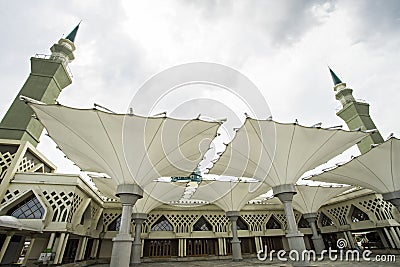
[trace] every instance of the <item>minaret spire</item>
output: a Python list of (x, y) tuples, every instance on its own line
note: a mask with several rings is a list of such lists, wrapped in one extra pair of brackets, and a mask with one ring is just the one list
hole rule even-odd
[(0, 139), (17, 140), (30, 142), (33, 146), (37, 145), (44, 126), (38, 121), (32, 117), (33, 113), (31, 109), (18, 98), (21, 95), (29, 97), (45, 103), (54, 103), (63, 89), (72, 83), (72, 75), (67, 65), (74, 60), (74, 56), (73, 52), (75, 49), (74, 41), (79, 25), (79, 23), (70, 34), (66, 38), (62, 38), (50, 48), (52, 54), (43, 56), (38, 55), (31, 58), (31, 73), (9, 109), (0, 123)]
[(71, 41), (72, 42), (74, 42), (76, 37), (77, 32), (79, 28), (81, 22), (79, 22), (77, 26), (69, 33), (65, 39), (67, 39)]
[[(369, 114), (369, 104), (364, 102), (357, 101), (352, 94), (353, 90), (347, 87), (346, 83), (342, 82), (334, 72), (328, 67), (334, 84), (334, 88), (335, 94), (336, 99), (340, 101), (342, 105), (342, 109), (335, 114), (345, 121), (351, 131), (357, 129), (365, 130), (369, 130), (376, 129), (375, 125)], [(365, 138), (357, 144), (359, 149), (362, 154), (370, 150), (372, 144), (377, 144), (382, 143), (383, 139), (379, 132), (377, 131)]]
[(328, 65), (328, 68), (330, 72), (333, 82), (335, 86), (343, 82), (340, 79), (330, 67)]

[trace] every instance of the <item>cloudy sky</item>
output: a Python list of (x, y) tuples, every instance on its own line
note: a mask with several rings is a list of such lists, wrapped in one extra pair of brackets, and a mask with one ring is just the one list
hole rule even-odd
[[(49, 55), (49, 48), (61, 37), (69, 33), (81, 19), (82, 23), (76, 39), (75, 61), (70, 64), (73, 75), (73, 84), (64, 90), (58, 100), (63, 104), (76, 107), (93, 107), (93, 103), (98, 103), (118, 112), (124, 112), (140, 86), (153, 75), (173, 66), (190, 62), (212, 62), (226, 65), (239, 71), (250, 79), (257, 87), (267, 102), (275, 120), (292, 123), (297, 118), (300, 124), (309, 125), (320, 122), (325, 126), (344, 124), (335, 114), (339, 104), (335, 99), (327, 65), (331, 66), (343, 81), (353, 89), (355, 98), (365, 100), (371, 104), (370, 113), (385, 139), (392, 132), (400, 138), (400, 120), (396, 117), (400, 112), (400, 52), (400, 1), (394, 0), (378, 1), (371, 0), (335, 1), (219, 1), (215, 0), (181, 1), (77, 1), (12, 1), (0, 0), (1, 42), (0, 78), (2, 96), (0, 100), (0, 117), (4, 114), (29, 74), (29, 58), (37, 53)], [(55, 159), (60, 171), (71, 171), (71, 165), (54, 149), (55, 145), (46, 137), (42, 137), (40, 148), (50, 159)], [(196, 111), (206, 116), (216, 116), (210, 107), (199, 104)], [(228, 105), (226, 98), (219, 98), (220, 104)]]

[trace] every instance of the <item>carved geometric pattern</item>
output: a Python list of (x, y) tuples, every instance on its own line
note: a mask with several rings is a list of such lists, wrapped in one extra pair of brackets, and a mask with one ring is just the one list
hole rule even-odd
[(118, 217), (121, 215), (121, 211), (109, 212), (108, 210), (107, 212), (103, 213), (103, 223), (106, 227)]
[(280, 221), (277, 219), (275, 215), (271, 215), (271, 216), (266, 224), (266, 229), (282, 229), (282, 225)]
[(351, 221), (354, 222), (364, 221), (369, 220), (369, 218), (367, 214), (358, 208), (353, 205), (352, 204), (353, 211), (352, 209), (351, 217)]
[(321, 212), (320, 212), (318, 217), (317, 220), (318, 222), (320, 217), (321, 217), (321, 226), (324, 227), (329, 226), (333, 226), (334, 224), (334, 223), (328, 216)]
[(176, 231), (178, 233), (190, 232), (191, 226), (193, 225), (194, 221), (196, 221), (198, 217), (198, 215), (192, 214), (168, 214), (166, 215), (169, 221), (173, 224)]
[[(273, 214), (275, 217), (275, 219), (277, 219), (281, 225), (283, 229), (286, 229), (287, 219), (286, 221), (286, 216), (284, 212), (273, 212)], [(296, 217), (296, 213), (295, 216), (296, 220), (297, 219)]]
[(11, 164), (11, 163), (15, 156), (15, 154), (11, 154), (10, 152), (5, 152), (7, 153), (0, 153), (0, 180), (2, 180), (4, 178), (8, 168)]
[(237, 220), (237, 230), (249, 230), (248, 224), (239, 216)]
[(196, 222), (193, 226), (193, 231), (212, 231), (213, 229), (213, 228), (210, 223), (209, 223), (207, 219), (204, 218), (204, 216), (201, 216)]
[[(147, 233), (149, 232), (151, 227), (156, 220), (160, 217), (162, 216), (159, 214), (150, 213), (149, 215), (148, 213), (147, 219), (143, 222), (142, 229), (142, 233)], [(171, 222), (171, 219), (170, 220)]]
[(377, 220), (381, 220), (394, 219), (392, 212), (393, 206), (390, 202), (385, 201), (381, 198), (375, 197), (376, 198), (362, 201), (358, 202), (361, 206), (375, 214)]
[(52, 191), (52, 192), (43, 191), (43, 195), (49, 203), (51, 207), (53, 210), (53, 216), (52, 221), (55, 222), (65, 222), (67, 221), (68, 211), (70, 206), (72, 202), (73, 192), (68, 192), (70, 193)]
[(44, 215), (45, 211), (43, 207), (37, 198), (33, 193), (31, 196), (19, 203), (14, 207), (10, 209), (7, 213), (7, 215), (9, 215), (19, 219), (42, 219)]
[(83, 199), (78, 194), (74, 193), (72, 200), (72, 204), (68, 215), (67, 222), (71, 222), (72, 220), (72, 218), (81, 203), (82, 203)]
[(7, 189), (6, 192), (6, 193), (2, 201), (1, 202), (2, 206), (3, 204), (5, 205), (12, 202), (13, 201), (21, 195), (27, 191), (27, 190), (22, 191), (18, 190), (11, 191)]
[(225, 214), (206, 214), (205, 217), (214, 227), (215, 232), (228, 232), (229, 226), (229, 220)]
[(341, 206), (329, 209), (327, 209), (328, 213), (332, 215), (332, 217), (336, 218), (339, 222), (340, 225), (344, 225), (348, 224), (346, 218), (347, 213), (349, 209), (349, 206), (347, 205), (345, 206)]
[(242, 219), (244, 219), (250, 227), (250, 230), (253, 231), (263, 231), (263, 225), (265, 225), (265, 222), (268, 216), (266, 213), (262, 213), (250, 214), (246, 213), (241, 215)]
[(29, 159), (26, 157), (24, 157), (21, 161), (17, 169), (18, 172), (26, 172), (33, 168), (35, 166), (35, 162), (34, 161)]
[(121, 215), (119, 216), (110, 223), (107, 228), (108, 231), (118, 231), (120, 230), (121, 222)]
[(152, 225), (151, 230), (152, 231), (173, 231), (174, 227), (172, 225), (164, 215), (163, 215)]

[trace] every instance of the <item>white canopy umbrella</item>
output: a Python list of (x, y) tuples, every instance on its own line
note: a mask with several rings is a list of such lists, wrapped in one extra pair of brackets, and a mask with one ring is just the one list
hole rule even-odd
[[(292, 203), (293, 196), (296, 192), (294, 185), (304, 173), (324, 163), (354, 145), (369, 134), (365, 132), (357, 131), (350, 132), (339, 129), (325, 129), (318, 127), (305, 127), (294, 123), (288, 124), (280, 123), (270, 120), (259, 120), (247, 118), (244, 124), (237, 132), (236, 136), (210, 170), (211, 174), (253, 178), (263, 182), (271, 186), (274, 193), (283, 203), (288, 225), (288, 232), (287, 236), (290, 249), (295, 250), (300, 253), (306, 249), (303, 236), (299, 231), (296, 223)], [(308, 261), (294, 264), (307, 265)]]
[(65, 154), (83, 170), (93, 172), (106, 173), (119, 184), (130, 184), (135, 183), (143, 187), (155, 179), (165, 176), (188, 176), (197, 166), (202, 159), (216, 133), (220, 123), (205, 121), (199, 119), (187, 120), (182, 120), (163, 117), (143, 117), (135, 115), (117, 114), (109, 113), (93, 109), (88, 110), (71, 108), (60, 105), (47, 105), (38, 103), (28, 102), (38, 118), (45, 127), (51, 137)]
[(232, 257), (233, 261), (242, 259), (240, 241), (238, 238), (237, 229), (237, 220), (240, 215), (239, 211), (245, 206), (248, 201), (253, 199), (263, 193), (267, 192), (270, 188), (268, 185), (260, 182), (255, 183), (247, 182), (242, 182), (238, 179), (234, 181), (202, 181), (192, 198), (195, 199), (208, 201), (222, 208), (231, 222), (231, 229), (233, 237), (231, 242), (232, 246)]
[[(175, 183), (156, 181), (152, 181), (143, 188), (143, 197), (136, 202), (133, 208), (133, 213), (143, 213), (148, 214), (152, 210), (157, 207), (163, 204), (168, 204), (171, 202), (178, 201), (184, 192), (185, 188), (181, 183)], [(114, 180), (110, 178), (96, 177), (91, 177), (92, 181), (94, 182), (100, 193), (108, 198), (115, 198), (115, 194), (117, 189), (117, 184)]]
[(316, 253), (321, 253), (325, 246), (321, 235), (318, 234), (316, 223), (317, 215), (319, 208), (332, 198), (352, 188), (348, 186), (318, 186), (300, 185), (296, 185), (297, 193), (293, 198), (293, 205), (296, 209), (302, 213), (304, 218), (309, 222), (312, 232), (312, 239)]
[(354, 158), (346, 163), (330, 169), (328, 169), (321, 173), (307, 178), (312, 180), (319, 181), (346, 184), (359, 186), (373, 190), (379, 193), (383, 194), (384, 199), (389, 201), (393, 204), (400, 210), (400, 140), (393, 137), (383, 143), (374, 147), (366, 153)]
[(243, 182), (238, 179), (237, 180), (225, 181), (202, 181), (192, 197), (192, 199), (207, 201), (218, 206), (226, 212), (231, 211), (239, 211), (251, 200), (266, 192), (271, 189), (268, 185), (257, 182)]
[(296, 123), (280, 123), (270, 120), (259, 120), (247, 118), (244, 124), (237, 132), (235, 137), (232, 142), (228, 144), (226, 149), (210, 170), (210, 174), (224, 175), (240, 177), (246, 177), (253, 178), (266, 183), (273, 187), (288, 184), (295, 184), (298, 179), (307, 171), (315, 168), (341, 153), (357, 143), (370, 133), (359, 131), (347, 131), (339, 129), (328, 129), (302, 126)]
[(296, 185), (297, 193), (293, 198), (293, 204), (294, 208), (303, 214), (317, 213), (321, 206), (322, 206), (327, 202), (334, 197), (339, 195), (344, 192), (349, 190), (352, 187), (346, 186), (320, 186), (300, 185)]
[[(137, 237), (133, 243), (130, 231), (132, 208), (136, 201), (143, 196), (143, 189), (154, 180), (160, 177), (181, 176), (189, 176), (198, 165), (217, 133), (220, 122), (209, 122), (198, 119), (188, 120), (182, 120), (163, 117), (144, 117), (131, 114), (116, 114), (100, 111), (95, 109), (91, 110), (76, 109), (59, 105), (47, 105), (23, 97), (61, 150), (83, 170), (108, 174), (117, 183), (117, 194), (122, 204), (121, 224), (118, 235), (113, 239), (113, 246), (110, 266), (128, 266), (132, 247), (135, 261), (140, 261), (140, 227), (136, 227), (135, 233)], [(143, 215), (133, 219), (135, 219), (137, 225), (144, 220)]]

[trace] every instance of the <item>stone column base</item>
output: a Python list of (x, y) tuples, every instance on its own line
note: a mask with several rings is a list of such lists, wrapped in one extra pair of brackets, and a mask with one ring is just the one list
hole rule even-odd
[(135, 243), (135, 241), (132, 245), (132, 252), (130, 266), (136, 266), (136, 265), (141, 263), (140, 257), (141, 257), (142, 244), (140, 243)]
[[(305, 244), (304, 241), (304, 236), (302, 233), (298, 232), (299, 233), (289, 233), (285, 235), (288, 240), (289, 247), (291, 251), (295, 249), (298, 253), (301, 260), (302, 252), (306, 250)], [(308, 260), (303, 260), (305, 261), (299, 260), (301, 261), (290, 261), (293, 266), (311, 266)]]
[(242, 258), (241, 249), (241, 241), (239, 240), (235, 241), (233, 240), (231, 241), (232, 249), (232, 261), (240, 261), (244, 258)]
[(313, 236), (311, 237), (314, 247), (315, 251), (317, 254), (321, 254), (322, 250), (326, 249), (325, 248), (325, 245), (323, 239), (321, 235), (317, 235), (319, 236)]
[(113, 240), (112, 256), (111, 257), (110, 267), (128, 267), (130, 263), (130, 258), (129, 256), (131, 252), (132, 245), (133, 239), (130, 234), (118, 234)]

